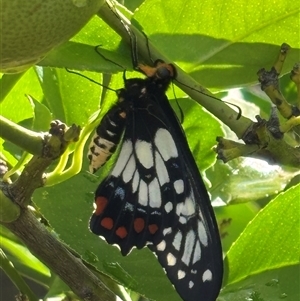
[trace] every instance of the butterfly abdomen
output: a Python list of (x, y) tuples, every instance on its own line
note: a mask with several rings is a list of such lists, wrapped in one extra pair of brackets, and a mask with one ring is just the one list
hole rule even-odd
[(98, 126), (89, 146), (88, 156), (89, 162), (89, 168), (91, 173), (95, 173), (98, 169), (104, 165), (115, 151), (120, 141), (123, 131), (125, 125), (126, 117), (126, 113), (124, 109), (117, 105), (106, 113)]

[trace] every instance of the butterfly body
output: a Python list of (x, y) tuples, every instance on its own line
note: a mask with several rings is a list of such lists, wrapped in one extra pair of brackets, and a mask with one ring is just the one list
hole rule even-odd
[[(123, 255), (127, 255), (134, 246), (139, 249), (147, 245), (155, 253), (175, 288), (185, 301), (215, 301), (220, 289), (222, 278), (222, 253), (217, 226), (207, 192), (198, 170), (182, 128), (165, 94), (166, 90), (176, 73), (174, 66), (165, 64), (169, 69), (158, 63), (157, 68), (141, 69), (148, 76), (144, 79), (136, 78), (125, 80), (125, 86), (118, 95), (119, 103), (108, 114), (122, 113), (122, 122), (118, 131), (123, 132), (119, 155), (111, 172), (98, 187), (95, 194), (95, 201), (96, 209), (90, 220), (90, 227), (92, 232), (104, 238), (110, 244), (118, 245)], [(163, 72), (159, 73), (161, 67)]]

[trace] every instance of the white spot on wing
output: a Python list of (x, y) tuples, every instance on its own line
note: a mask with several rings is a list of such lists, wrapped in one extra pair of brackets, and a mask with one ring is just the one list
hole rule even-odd
[(176, 214), (180, 216), (182, 211), (183, 205), (184, 207), (184, 202), (181, 202), (177, 204), (176, 209)]
[(137, 157), (141, 164), (147, 169), (153, 167), (154, 163), (152, 148), (151, 144), (150, 143), (145, 141), (137, 140), (135, 144), (135, 149)]
[(140, 178), (137, 168), (136, 170), (133, 177), (132, 186), (132, 193), (135, 193), (137, 190), (139, 183)]
[(208, 244), (208, 239), (207, 235), (203, 222), (199, 221), (198, 222), (198, 233), (200, 241), (204, 246), (207, 246)]
[(184, 192), (184, 184), (183, 180), (176, 180), (173, 185), (177, 194), (180, 194)]
[(190, 230), (187, 234), (185, 239), (184, 250), (182, 258), (182, 262), (186, 264), (188, 266), (191, 261), (191, 255), (194, 248), (195, 240), (195, 234), (193, 230)]
[(184, 202), (184, 206), (183, 204), (181, 211), (181, 214), (185, 216), (191, 216), (195, 214), (195, 204), (193, 199), (192, 196), (190, 196), (186, 198)]
[(115, 133), (108, 130), (106, 130), (106, 133), (111, 137), (115, 136), (116, 134)]
[(180, 270), (178, 270), (177, 276), (179, 280), (184, 278), (186, 275), (186, 273), (184, 271)]
[(173, 266), (175, 265), (177, 260), (173, 254), (169, 253), (168, 252), (167, 258), (167, 262), (168, 266)]
[(189, 289), (193, 288), (194, 284), (194, 282), (193, 281), (189, 281)]
[[(193, 197), (193, 194), (190, 195), (192, 196), (187, 197), (184, 202), (178, 203), (176, 207), (176, 214), (182, 217), (182, 216), (187, 217), (193, 216), (195, 213), (195, 205)], [(181, 223), (185, 223), (186, 222), (183, 218), (181, 222)]]
[(163, 235), (166, 236), (166, 235), (171, 233), (172, 232), (172, 228), (170, 227), (166, 228), (163, 230)]
[(123, 143), (119, 156), (119, 159), (118, 159), (114, 168), (112, 172), (112, 175), (115, 177), (119, 177), (123, 170), (124, 170), (125, 166), (126, 165), (131, 154), (133, 149), (131, 141), (127, 140)]
[(160, 128), (156, 133), (155, 136), (154, 141), (156, 146), (164, 161), (168, 161), (170, 158), (174, 158), (178, 157), (178, 154), (176, 146), (174, 141), (170, 133), (167, 129)]
[(186, 218), (182, 216), (180, 216), (179, 221), (181, 224), (186, 224), (187, 222), (187, 218)]
[(149, 203), (152, 208), (160, 208), (161, 206), (161, 193), (159, 185), (157, 178), (154, 178), (152, 182), (149, 185)]
[(136, 164), (135, 159), (133, 155), (134, 154), (132, 154), (126, 166), (124, 171), (123, 172), (122, 177), (123, 175), (123, 180), (126, 184), (127, 183), (132, 179), (134, 171), (136, 170)]
[(161, 186), (170, 181), (167, 169), (166, 168), (165, 164), (160, 154), (156, 151), (155, 152), (155, 161), (156, 171), (159, 182)]
[(165, 208), (164, 206), (166, 212), (168, 213), (171, 212), (172, 208), (173, 210), (173, 206), (172, 202), (169, 201), (169, 202), (165, 204)]
[(208, 269), (203, 273), (202, 277), (202, 281), (204, 282), (208, 281), (212, 281), (212, 272)]
[(201, 258), (201, 252), (200, 243), (197, 239), (196, 245), (193, 256), (193, 264), (200, 260)]
[(158, 251), (164, 251), (166, 247), (166, 243), (165, 240), (162, 240), (156, 247)]
[(182, 239), (182, 233), (179, 231), (178, 231), (175, 236), (172, 245), (173, 243), (174, 248), (178, 251), (180, 250)]
[(139, 192), (139, 197), (138, 202), (143, 206), (147, 206), (148, 204), (148, 188), (146, 183), (142, 180), (140, 181)]
[(109, 118), (109, 123), (114, 127), (118, 126), (117, 125), (114, 121)]

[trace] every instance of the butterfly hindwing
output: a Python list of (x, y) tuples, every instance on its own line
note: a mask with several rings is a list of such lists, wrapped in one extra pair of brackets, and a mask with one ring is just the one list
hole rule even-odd
[(176, 208), (177, 222), (174, 227), (162, 229), (162, 235), (149, 247), (157, 256), (159, 261), (164, 268), (169, 278), (176, 289), (185, 301), (205, 300), (207, 301), (216, 300), (221, 286), (223, 269), (221, 244), (217, 225), (207, 191), (201, 177), (181, 126), (176, 117), (176, 116), (167, 99), (160, 98), (159, 106), (166, 115), (171, 127), (171, 134), (175, 139), (176, 147), (178, 151), (178, 158), (181, 158), (180, 168), (184, 181), (183, 201), (177, 203)]
[(157, 256), (159, 261), (164, 268), (169, 278), (179, 294), (183, 297), (185, 301), (204, 300), (215, 300), (218, 295), (222, 279), (222, 259), (218, 242), (215, 242), (215, 237), (211, 235), (210, 223), (203, 217), (199, 207), (195, 199), (194, 193), (190, 193), (187, 197), (184, 202), (177, 205), (176, 212), (179, 216), (179, 220), (175, 227), (166, 228), (161, 232), (164, 234), (149, 247)]
[(204, 300), (216, 300), (218, 295), (222, 279), (219, 274), (222, 268), (219, 260), (214, 260), (215, 254), (211, 249), (211, 242), (206, 233), (208, 229), (205, 229), (203, 221), (195, 216), (193, 216), (183, 225), (179, 224), (176, 228), (169, 228), (165, 229), (159, 243), (153, 245), (148, 247), (157, 255), (159, 261), (164, 268), (171, 282), (175, 287), (179, 294), (183, 297), (185, 301)]

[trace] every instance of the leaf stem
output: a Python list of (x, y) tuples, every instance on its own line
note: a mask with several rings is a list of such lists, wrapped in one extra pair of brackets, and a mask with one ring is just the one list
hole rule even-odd
[(43, 145), (43, 135), (27, 129), (15, 123), (0, 115), (0, 136), (5, 140), (9, 141), (23, 149), (23, 150), (35, 155), (40, 155), (42, 151)]

